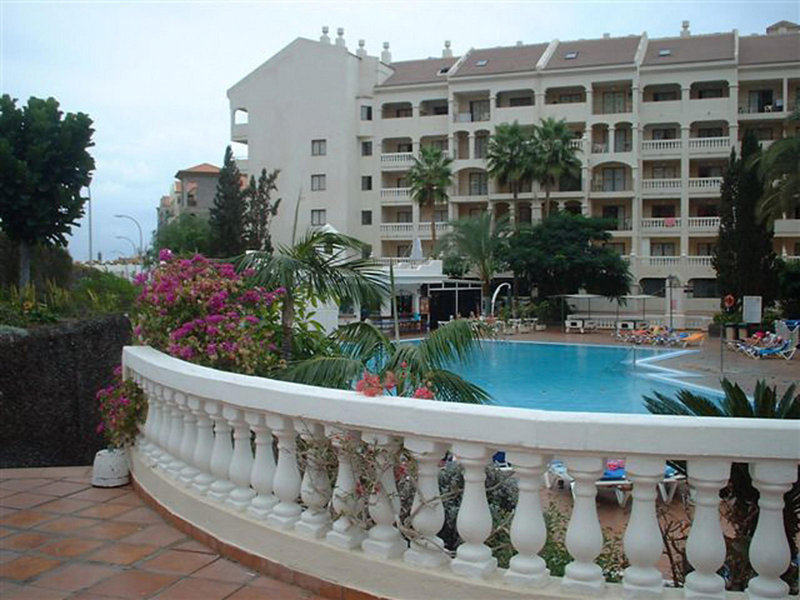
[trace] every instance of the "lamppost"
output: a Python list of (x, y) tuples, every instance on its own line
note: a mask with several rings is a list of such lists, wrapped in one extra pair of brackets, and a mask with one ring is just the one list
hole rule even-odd
[(139, 245), (137, 254), (140, 256), (143, 251), (143, 234), (141, 226), (137, 220), (133, 217), (129, 215), (123, 214), (115, 214), (114, 217), (117, 218), (125, 218), (130, 220), (134, 222), (138, 229), (139, 237)]
[(134, 251), (134, 255), (137, 255), (137, 248), (135, 242), (129, 238), (125, 236), (116, 236), (116, 240), (117, 239), (125, 240), (131, 244)]

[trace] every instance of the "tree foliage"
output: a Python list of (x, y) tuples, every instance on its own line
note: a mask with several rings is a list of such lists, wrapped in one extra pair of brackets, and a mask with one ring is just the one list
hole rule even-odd
[[(407, 175), (412, 197), (420, 206), (433, 208), (436, 204), (446, 203), (448, 196), (447, 190), (450, 185), (452, 177), (451, 163), (452, 159), (446, 156), (441, 149), (433, 147), (422, 147), (419, 156), (414, 158), (414, 162)], [(431, 221), (431, 234), (434, 248), (436, 244), (436, 236), (435, 221), (432, 214)]]
[(731, 294), (740, 302), (743, 295), (761, 296), (766, 307), (773, 303), (777, 295), (776, 257), (772, 247), (773, 235), (763, 219), (758, 217), (757, 211), (764, 189), (763, 179), (756, 164), (760, 157), (760, 148), (754, 133), (749, 130), (742, 140), (742, 158), (738, 158), (733, 150), (723, 177), (720, 193), (720, 225), (717, 245), (711, 262), (717, 273), (717, 282), (721, 297)]
[(778, 299), (780, 303), (784, 318), (800, 319), (800, 262), (796, 261), (784, 261), (778, 260)]
[(248, 249), (272, 252), (272, 245), (270, 231), (271, 218), (276, 216), (281, 199), (279, 198), (273, 202), (271, 197), (272, 193), (277, 191), (277, 180), (280, 170), (276, 169), (269, 173), (263, 168), (257, 182), (254, 176), (251, 176), (249, 185), (245, 193), (244, 220), (244, 230), (247, 241)]
[(770, 221), (786, 217), (793, 218), (800, 209), (800, 136), (795, 135), (777, 140), (762, 154), (758, 163), (759, 174), (763, 178), (765, 187), (763, 197), (758, 210), (759, 216)]
[(89, 185), (95, 164), (88, 150), (92, 145), (92, 120), (84, 113), (62, 113), (55, 98), (42, 99), (31, 97), (26, 106), (19, 108), (8, 94), (0, 97), (0, 226), (10, 240), (19, 245), (20, 257), (19, 283), (22, 287), (28, 283), (30, 268), (30, 248), (36, 244), (66, 246), (73, 227), (83, 215), (86, 198), (81, 196), (81, 189)]
[(535, 126), (532, 141), (533, 175), (545, 191), (545, 201), (543, 205), (543, 217), (547, 217), (550, 212), (550, 193), (561, 177), (565, 175), (576, 175), (580, 173), (581, 164), (576, 155), (576, 149), (571, 146), (571, 141), (575, 138), (563, 119), (558, 121), (551, 117), (546, 119), (542, 119), (539, 125)]
[(242, 177), (233, 157), (231, 147), (227, 146), (225, 153), (223, 166), (220, 171), (213, 205), (210, 210), (209, 222), (211, 234), (211, 255), (218, 257), (229, 257), (241, 254), (246, 250), (245, 225), (245, 197), (241, 182)]
[(531, 177), (533, 166), (531, 151), (530, 137), (516, 120), (513, 124), (505, 123), (499, 124), (489, 140), (487, 156), (487, 173), (502, 185), (508, 185), (515, 201), (516, 201), (522, 184)]
[(157, 260), (160, 250), (167, 249), (179, 255), (192, 254), (209, 254), (211, 242), (211, 232), (208, 220), (190, 213), (184, 213), (171, 222), (160, 226), (153, 236), (152, 260)]
[(509, 237), (505, 260), (513, 272), (539, 288), (539, 296), (574, 293), (580, 289), (610, 297), (618, 297), (628, 293), (631, 279), (627, 264), (621, 256), (600, 244), (610, 239), (607, 221), (566, 213), (552, 214), (534, 227), (518, 229)]

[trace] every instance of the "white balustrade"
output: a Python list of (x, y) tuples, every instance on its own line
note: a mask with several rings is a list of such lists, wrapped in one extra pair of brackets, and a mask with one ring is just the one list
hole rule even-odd
[(784, 494), (789, 491), (797, 477), (797, 465), (787, 461), (762, 461), (750, 464), (750, 472), (753, 484), (759, 493), (759, 512), (756, 530), (750, 543), (749, 554), (750, 562), (758, 576), (749, 581), (747, 592), (750, 600), (763, 600), (789, 597), (789, 585), (780, 578), (789, 566), (791, 557), (789, 545), (784, 532), (783, 522)]
[(301, 482), (300, 497), (307, 508), (301, 513), (300, 518), (295, 524), (295, 530), (300, 534), (316, 538), (323, 538), (331, 528), (331, 518), (327, 507), (331, 497), (331, 486), (325, 463), (325, 452), (327, 448), (327, 442), (322, 425), (315, 423), (298, 422), (296, 429), (306, 444), (306, 467)]
[(722, 182), (722, 177), (695, 177), (693, 178), (689, 178), (688, 183), (689, 190), (701, 192), (709, 192), (718, 193)]
[(541, 506), (540, 493), (543, 475), (546, 467), (546, 459), (544, 455), (521, 452), (507, 452), (507, 458), (513, 465), (518, 478), (519, 497), (510, 532), (511, 541), (518, 554), (511, 558), (509, 567), (504, 576), (507, 581), (517, 585), (536, 587), (542, 587), (548, 584), (550, 580), (549, 572), (544, 561), (538, 554), (544, 546), (547, 536), (547, 532)]
[(633, 483), (633, 498), (630, 519), (624, 537), (624, 551), (631, 565), (624, 570), (623, 587), (631, 598), (660, 597), (663, 591), (662, 574), (655, 565), (662, 553), (662, 539), (655, 508), (657, 486), (664, 476), (665, 459), (657, 457), (633, 456), (627, 458), (626, 467), (628, 477)]
[(292, 418), (269, 414), (266, 421), (278, 440), (278, 458), (273, 485), (273, 492), (279, 501), (273, 508), (267, 519), (270, 524), (281, 529), (291, 529), (300, 517), (302, 509), (297, 500), (300, 493), (301, 478), (297, 462), (296, 447), (296, 433)]
[(730, 461), (699, 458), (688, 463), (688, 472), (691, 484), (695, 489), (695, 512), (691, 530), (686, 546), (686, 555), (689, 562), (695, 570), (687, 575), (685, 581), (685, 597), (691, 599), (725, 598), (725, 582), (716, 572), (722, 567), (725, 557), (725, 543), (720, 522), (719, 505), (719, 491), (728, 482), (731, 465)]
[(453, 446), (453, 453), (464, 466), (464, 490), (456, 524), (459, 535), (463, 541), (457, 550), (455, 559), (451, 563), (451, 569), (457, 574), (472, 578), (485, 578), (497, 569), (497, 560), (492, 555), (491, 549), (484, 543), (492, 529), (492, 518), (485, 492), (485, 469), (489, 456), (488, 449), (484, 445), (459, 443)]
[(681, 147), (681, 139), (670, 139), (666, 140), (642, 140), (642, 150), (646, 152), (651, 151), (680, 151)]
[(410, 188), (406, 187), (400, 188), (382, 188), (380, 191), (380, 197), (383, 199), (406, 199), (410, 198)]
[(413, 164), (414, 154), (411, 152), (401, 152), (397, 153), (381, 153), (381, 166), (400, 166), (409, 164)]
[(642, 179), (642, 190), (645, 191), (663, 192), (670, 193), (679, 192), (681, 188), (681, 179), (677, 178), (672, 178), (668, 179)]
[(361, 543), (364, 553), (385, 559), (400, 558), (408, 547), (395, 525), (400, 506), (394, 475), (394, 459), (400, 444), (396, 438), (382, 434), (372, 433), (364, 433), (363, 438), (366, 443), (373, 445), (375, 457), (375, 485), (370, 492), (368, 508), (375, 525), (369, 529), (367, 538)]
[(246, 415), (246, 419), (255, 435), (255, 455), (250, 476), (250, 483), (257, 494), (248, 507), (247, 513), (259, 519), (265, 519), (278, 501), (277, 497), (273, 494), (273, 482), (276, 468), (272, 445), (273, 441), (272, 432), (266, 424), (265, 415), (256, 412), (248, 411)]
[(602, 530), (599, 523), (595, 501), (597, 493), (596, 482), (603, 473), (605, 462), (600, 456), (575, 456), (567, 458), (567, 467), (574, 480), (573, 486), (574, 504), (565, 539), (567, 549), (574, 560), (566, 566), (562, 585), (565, 589), (587, 595), (598, 595), (602, 593), (605, 583), (601, 568), (594, 561), (602, 550), (603, 544)]
[(667, 217), (665, 218), (647, 218), (641, 219), (640, 226), (642, 230), (663, 229), (671, 229), (680, 228), (681, 224), (681, 218)]
[(730, 151), (730, 138), (726, 136), (722, 137), (692, 138), (689, 139), (689, 150), (715, 150)]
[[(542, 598), (604, 596), (611, 598), (657, 598), (676, 594), (664, 591), (659, 562), (663, 543), (656, 518), (656, 493), (668, 457), (686, 460), (695, 508), (686, 550), (691, 569), (682, 592), (686, 598), (726, 598), (725, 583), (717, 573), (726, 560), (719, 509), (719, 490), (728, 483), (731, 462), (749, 463), (753, 482), (760, 495), (758, 523), (750, 547), (750, 561), (757, 575), (748, 583), (747, 596), (753, 600), (786, 598), (789, 590), (780, 577), (791, 561), (783, 523), (783, 496), (796, 479), (800, 452), (792, 423), (762, 419), (692, 419), (684, 417), (566, 413), (508, 408), (442, 404), (403, 398), (369, 398), (353, 392), (328, 390), (225, 373), (186, 364), (148, 348), (125, 348), (126, 375), (138, 380), (147, 393), (149, 413), (132, 459), (137, 480), (147, 470), (164, 484), (206, 505), (209, 525), (213, 530), (215, 503), (225, 503), (236, 511), (225, 510), (225, 519), (238, 518), (250, 527), (294, 531), (313, 543), (337, 545), (336, 562), (350, 556), (368, 569), (376, 558), (383, 569), (394, 561), (425, 570), (426, 576), (453, 582), (442, 566), (465, 579), (481, 579), (479, 597), (492, 597), (491, 586), (535, 587)], [(620, 585), (605, 583), (597, 559), (604, 545), (594, 498), (607, 456), (626, 457), (627, 474), (633, 486), (633, 503), (623, 542), (628, 564)], [(552, 578), (541, 555), (547, 536), (540, 498), (542, 476), (551, 455), (563, 456), (574, 483), (574, 501), (564, 542), (572, 558), (562, 579)], [(503, 448), (518, 480), (519, 494), (509, 533), (515, 554), (500, 574), (487, 542), (493, 522), (486, 497), (484, 468), (493, 450)], [(438, 535), (446, 520), (437, 478), (448, 447), (464, 469), (464, 490), (455, 523), (461, 540), (453, 558)], [(408, 517), (402, 525), (394, 469), (402, 452), (416, 463), (416, 486)], [(337, 458), (335, 490), (328, 478), (332, 446)], [(297, 435), (301, 437), (305, 469), (300, 477)], [(236, 534), (224, 530), (218, 534), (234, 544)], [(279, 444), (277, 465), (273, 453), (273, 432)], [(169, 470), (175, 461), (183, 461), (180, 471)], [(250, 446), (251, 430), (255, 435), (255, 457)]]
[(228, 480), (235, 485), (225, 500), (228, 505), (239, 511), (244, 511), (257, 493), (250, 486), (250, 480), (253, 462), (249, 425), (244, 418), (243, 411), (226, 406), (223, 412), (224, 416), (233, 430), (234, 448), (228, 472)]
[(326, 433), (331, 436), (332, 443), (337, 455), (338, 463), (337, 477), (333, 493), (332, 507), (336, 517), (331, 530), (326, 535), (326, 541), (341, 548), (350, 549), (360, 547), (364, 537), (364, 531), (358, 527), (355, 515), (358, 508), (357, 504), (355, 480), (350, 457), (360, 440), (360, 433), (353, 431), (347, 431), (335, 427), (327, 428)]
[(688, 222), (689, 230), (715, 230), (719, 228), (720, 222), (720, 217), (689, 217)]

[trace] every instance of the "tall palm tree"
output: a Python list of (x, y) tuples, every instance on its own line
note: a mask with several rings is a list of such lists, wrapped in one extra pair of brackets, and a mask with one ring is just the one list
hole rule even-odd
[(487, 172), (502, 185), (508, 185), (511, 191), (515, 208), (522, 183), (532, 175), (532, 164), (530, 152), (530, 138), (516, 120), (513, 124), (503, 123), (497, 126), (494, 133), (489, 140), (487, 158)]
[[(432, 147), (421, 147), (419, 158), (414, 156), (414, 164), (410, 169), (407, 176), (413, 199), (422, 207), (428, 207), (433, 208), (435, 204), (446, 203), (448, 196), (447, 190), (451, 183), (452, 173), (450, 166), (453, 160), (445, 155), (441, 149)], [(432, 214), (431, 219), (431, 235), (434, 248), (436, 243), (436, 224)]]
[(576, 155), (576, 149), (569, 145), (573, 138), (572, 132), (567, 128), (565, 120), (556, 121), (553, 117), (541, 120), (540, 124), (534, 127), (532, 148), (533, 162), (533, 176), (545, 190), (545, 199), (543, 217), (549, 215), (550, 205), (550, 192), (562, 175), (580, 173), (580, 162)]
[(273, 289), (280, 287), (285, 289), (281, 318), (282, 326), (282, 357), (288, 362), (292, 357), (292, 342), (297, 298), (307, 298), (313, 303), (331, 301), (339, 303), (345, 298), (366, 305), (383, 299), (388, 294), (388, 285), (385, 271), (372, 259), (361, 257), (364, 243), (354, 238), (338, 233), (311, 229), (293, 246), (282, 245), (273, 253), (262, 251), (249, 252), (237, 258), (235, 264), (239, 270), (253, 269), (256, 284)]
[(792, 136), (775, 141), (770, 147), (759, 156), (759, 171), (764, 179), (766, 188), (759, 207), (759, 216), (770, 221), (783, 218), (783, 214), (793, 218), (795, 212), (800, 206), (800, 137)]
[(507, 216), (497, 219), (493, 227), (491, 213), (485, 212), (474, 218), (456, 220), (451, 222), (452, 230), (442, 238), (441, 245), (445, 254), (459, 256), (464, 262), (468, 269), (475, 269), (481, 282), (484, 304), (489, 301), (491, 280), (502, 267), (502, 252), (509, 230)]
[[(790, 385), (782, 396), (778, 395), (775, 387), (768, 387), (763, 380), (756, 382), (752, 402), (738, 385), (724, 378), (721, 383), (725, 397), (717, 403), (684, 389), (679, 391), (674, 399), (655, 391), (653, 397), (644, 396), (644, 404), (649, 411), (655, 414), (712, 417), (800, 419), (800, 394), (795, 395), (796, 385)], [(747, 582), (754, 574), (747, 558), (747, 549), (754, 533), (758, 517), (758, 493), (753, 486), (747, 464), (733, 463), (730, 480), (722, 494), (731, 504), (731, 523), (735, 533), (729, 541), (729, 566), (731, 570), (732, 590), (743, 590)], [(791, 551), (791, 556), (796, 556), (798, 551), (797, 541), (800, 530), (800, 481), (796, 481), (792, 488), (784, 497), (784, 525)]]
[(354, 383), (366, 370), (375, 373), (383, 379), (390, 371), (398, 380), (397, 394), (408, 396), (418, 387), (428, 387), (437, 400), (477, 404), (490, 402), (490, 398), (484, 390), (448, 370), (450, 364), (466, 360), (479, 346), (479, 340), (488, 335), (487, 326), (460, 318), (442, 326), (418, 343), (394, 343), (370, 322), (355, 322), (340, 328), (331, 336), (340, 353), (334, 356), (321, 355), (293, 364), (280, 375), (283, 379), (300, 383), (343, 389), (352, 389)]

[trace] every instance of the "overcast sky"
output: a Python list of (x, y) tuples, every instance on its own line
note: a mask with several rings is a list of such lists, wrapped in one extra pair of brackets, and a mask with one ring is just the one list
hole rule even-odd
[[(337, 27), (344, 27), (348, 47), (354, 52), (359, 38), (365, 39), (369, 54), (379, 54), (382, 41), (390, 41), (394, 61), (440, 55), (444, 39), (450, 39), (456, 56), (471, 48), (579, 38), (596, 38), (607, 32), (614, 36), (646, 32), (651, 37), (678, 35), (683, 19), (690, 20), (693, 34), (738, 30), (742, 34), (763, 33), (768, 25), (782, 19), (800, 22), (798, 1), (690, 2), (663, 0), (656, 2), (521, 1), (475, 2), (466, 1), (272, 2), (181, 2), (45, 2), (0, 0), (0, 91), (26, 102), (29, 96), (56, 97), (65, 111), (86, 111), (94, 121), (96, 170), (92, 186), (94, 252), (110, 258), (133, 252), (130, 243), (115, 236), (126, 236), (138, 245), (138, 233), (134, 222), (112, 216), (118, 212), (134, 216), (142, 225), (146, 246), (156, 223), (156, 209), (160, 197), (167, 193), (176, 171), (205, 161), (220, 165), (229, 136), (229, 110), (225, 90), (297, 37), (318, 38), (322, 24), (330, 26), (332, 39)], [(72, 237), (69, 250), (78, 261), (88, 259), (88, 229), (85, 220)]]

